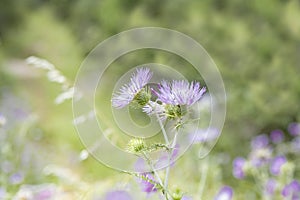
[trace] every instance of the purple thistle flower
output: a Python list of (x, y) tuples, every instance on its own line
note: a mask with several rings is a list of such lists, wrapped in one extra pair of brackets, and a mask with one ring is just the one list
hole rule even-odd
[(195, 144), (207, 142), (213, 141), (215, 139), (220, 135), (220, 131), (216, 128), (210, 128), (208, 129), (198, 129), (189, 135), (189, 140)]
[(295, 123), (290, 123), (288, 127), (288, 132), (289, 130), (290, 135), (295, 136), (300, 135), (300, 123), (299, 123), (293, 122)]
[(293, 180), (292, 182), (286, 185), (283, 189), (281, 194), (285, 197), (289, 198), (287, 199), (296, 200), (300, 200), (300, 184), (297, 180)]
[(126, 191), (118, 190), (116, 191), (112, 191), (107, 193), (105, 197), (105, 200), (132, 200), (132, 198)]
[(116, 94), (113, 95), (112, 102), (112, 106), (119, 109), (124, 107), (132, 102), (136, 96), (149, 82), (152, 77), (153, 73), (147, 68), (138, 68), (134, 74), (132, 76), (129, 84), (125, 84), (125, 85), (121, 87), (120, 91)]
[(231, 200), (233, 196), (233, 192), (232, 188), (228, 186), (224, 186), (224, 188), (223, 186), (215, 197), (214, 200)]
[(12, 185), (16, 185), (21, 183), (21, 181), (22, 183), (24, 179), (24, 175), (22, 173), (18, 172), (13, 174), (12, 174), (9, 179), (9, 181)]
[(291, 147), (293, 152), (300, 152), (300, 137), (298, 137), (294, 138), (291, 142)]
[(193, 82), (189, 83), (188, 81), (184, 80), (174, 80), (170, 83), (166, 82), (167, 81), (162, 81), (160, 85), (158, 87), (158, 92), (154, 91), (154, 92), (157, 96), (159, 101), (166, 104), (177, 105), (191, 105), (195, 103), (200, 100), (203, 95), (206, 91), (205, 87), (201, 88), (199, 82)]
[(264, 148), (265, 147), (269, 144), (269, 139), (267, 135), (263, 134), (261, 135), (259, 135), (254, 138), (251, 142), (251, 145), (252, 149)]
[(270, 166), (270, 170), (271, 174), (275, 175), (279, 175), (281, 171), (281, 167), (287, 162), (287, 160), (285, 156), (278, 156), (274, 158)]
[(245, 159), (241, 157), (237, 157), (233, 162), (233, 176), (238, 179), (243, 179), (245, 176), (244, 169), (243, 169), (246, 163), (246, 160)]
[(0, 199), (5, 199), (5, 197), (7, 193), (5, 188), (1, 187), (0, 188)]
[(265, 194), (269, 196), (270, 196), (274, 195), (275, 189), (276, 191), (277, 183), (274, 179), (270, 179), (266, 182), (265, 187)]
[(277, 129), (277, 130), (272, 131), (270, 135), (271, 141), (276, 144), (281, 143), (284, 139), (284, 134), (282, 130)]

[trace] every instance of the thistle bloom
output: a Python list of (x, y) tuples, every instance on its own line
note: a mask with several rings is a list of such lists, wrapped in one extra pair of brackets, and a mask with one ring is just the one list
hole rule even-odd
[(241, 157), (237, 157), (233, 162), (233, 174), (235, 178), (239, 179), (243, 179), (245, 176), (244, 169), (243, 169), (246, 163), (246, 160), (245, 159)]
[(204, 87), (201, 88), (199, 82), (195, 82), (189, 83), (188, 81), (184, 80), (174, 80), (170, 83), (166, 82), (167, 81), (162, 81), (158, 88), (158, 92), (154, 91), (154, 92), (157, 96), (158, 100), (162, 102), (163, 103), (173, 105), (191, 105), (195, 103), (200, 100), (203, 95), (206, 91), (206, 88)]
[(282, 130), (277, 129), (277, 130), (272, 131), (270, 135), (271, 141), (276, 144), (281, 143), (284, 139), (284, 132), (283, 134)]
[(132, 75), (132, 76), (129, 83), (121, 87), (120, 91), (116, 94), (113, 95), (112, 102), (112, 106), (119, 109), (124, 107), (129, 104), (133, 101), (135, 100), (140, 104), (144, 106), (150, 99), (150, 98), (149, 94), (145, 91), (144, 87), (148, 84), (153, 74), (148, 68), (140, 68), (135, 71), (137, 72)]
[(281, 171), (281, 167), (287, 162), (287, 160), (285, 156), (278, 156), (274, 158), (270, 166), (270, 172), (274, 175), (279, 175)]
[(233, 191), (231, 187), (227, 186), (222, 187), (221, 189), (214, 199), (215, 200), (231, 200), (233, 195)]
[(289, 124), (288, 129), (288, 130), (290, 134), (290, 135), (295, 136), (300, 135), (300, 123), (297, 123), (296, 122)]
[(251, 145), (252, 149), (256, 149), (263, 148), (267, 147), (267, 146), (269, 143), (269, 139), (267, 135), (263, 134), (261, 135), (259, 135), (254, 138), (251, 142)]
[(300, 183), (298, 181), (294, 180), (292, 182), (287, 185), (283, 188), (282, 193), (283, 196), (288, 198), (292, 200), (299, 200), (300, 198)]
[(264, 193), (269, 196), (273, 196), (275, 192), (277, 186), (277, 182), (273, 179), (270, 179), (266, 182), (265, 186)]

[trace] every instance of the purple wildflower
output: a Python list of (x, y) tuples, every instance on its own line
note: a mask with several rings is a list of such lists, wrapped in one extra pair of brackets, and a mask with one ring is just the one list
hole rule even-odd
[(18, 172), (13, 174), (12, 174), (9, 179), (9, 182), (14, 185), (20, 184), (24, 179), (24, 177), (22, 173)]
[(244, 169), (243, 169), (246, 163), (246, 160), (245, 159), (241, 157), (237, 157), (233, 162), (233, 176), (238, 179), (242, 179), (246, 176), (245, 175)]
[(283, 188), (282, 193), (283, 196), (288, 198), (292, 200), (300, 200), (300, 184), (297, 180), (293, 180), (292, 182), (288, 184)]
[(264, 148), (265, 147), (269, 144), (269, 139), (267, 135), (263, 134), (261, 135), (259, 135), (254, 138), (251, 142), (251, 145), (252, 149)]
[(281, 143), (284, 139), (284, 134), (282, 130), (277, 129), (277, 130), (272, 131), (270, 135), (271, 141), (276, 144)]
[(269, 196), (272, 196), (275, 192), (277, 186), (277, 182), (273, 179), (269, 179), (266, 183), (265, 186), (265, 194)]
[(281, 171), (281, 167), (287, 162), (287, 160), (285, 156), (278, 156), (274, 158), (270, 166), (270, 170), (271, 174), (275, 175), (279, 175)]
[(300, 137), (298, 137), (294, 138), (291, 142), (291, 147), (294, 152), (300, 152)]
[(154, 91), (154, 92), (157, 96), (159, 101), (166, 104), (177, 105), (191, 105), (195, 103), (200, 100), (203, 95), (206, 91), (205, 87), (201, 88), (199, 82), (193, 82), (189, 83), (188, 81), (184, 80), (174, 80), (170, 83), (166, 82), (167, 81), (162, 81), (158, 88), (158, 92)]
[(217, 138), (220, 134), (220, 131), (216, 128), (211, 128), (207, 129), (198, 129), (194, 132), (189, 135), (189, 140), (195, 144), (207, 142), (212, 141)]
[(295, 123), (290, 123), (288, 127), (288, 132), (289, 130), (290, 135), (295, 136), (300, 135), (300, 123), (299, 123), (293, 122)]
[(224, 188), (223, 186), (215, 197), (214, 200), (231, 200), (233, 196), (233, 192), (232, 188), (228, 186), (224, 186)]
[(105, 200), (132, 200), (132, 198), (126, 191), (118, 190), (116, 191), (112, 191), (107, 193), (105, 197)]
[(272, 153), (273, 149), (269, 147), (265, 148), (263, 148), (253, 149), (250, 154), (249, 159), (251, 162), (252, 166), (257, 167), (257, 168), (269, 163), (271, 161), (272, 157)]
[(143, 89), (145, 85), (147, 85), (151, 78), (153, 74), (148, 68), (140, 68), (135, 71), (137, 72), (133, 74), (130, 80), (130, 83), (125, 85), (121, 87), (120, 91), (116, 94), (113, 95), (112, 102), (112, 106), (119, 109), (124, 107), (132, 102), (138, 93)]

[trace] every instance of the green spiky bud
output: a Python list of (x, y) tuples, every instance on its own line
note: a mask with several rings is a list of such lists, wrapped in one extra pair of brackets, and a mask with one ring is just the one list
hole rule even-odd
[(147, 88), (142, 88), (134, 97), (133, 101), (131, 102), (131, 106), (134, 108), (141, 108), (145, 106), (149, 102), (151, 98), (151, 94)]
[(127, 151), (133, 153), (137, 153), (137, 154), (142, 152), (143, 151), (147, 149), (147, 146), (144, 140), (143, 139), (135, 138), (133, 139), (131, 139), (128, 144), (127, 147)]

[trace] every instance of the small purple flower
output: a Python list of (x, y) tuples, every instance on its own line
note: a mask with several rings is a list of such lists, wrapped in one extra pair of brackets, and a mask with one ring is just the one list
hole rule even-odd
[(285, 156), (279, 156), (275, 157), (272, 161), (272, 162), (270, 166), (270, 170), (271, 174), (275, 175), (279, 175), (281, 171), (281, 167), (287, 162), (287, 160)]
[(277, 186), (277, 182), (273, 179), (270, 179), (266, 182), (265, 187), (265, 194), (269, 196), (273, 196)]
[(293, 180), (292, 182), (288, 184), (283, 188), (282, 193), (283, 196), (289, 198), (287, 199), (296, 200), (300, 200), (300, 184), (297, 180)]
[(295, 123), (290, 123), (288, 127), (288, 132), (289, 130), (290, 135), (295, 136), (300, 135), (300, 123), (299, 123), (293, 122)]
[(105, 200), (132, 200), (132, 198), (126, 191), (118, 190), (116, 191), (112, 191), (107, 193), (105, 197)]
[(233, 162), (233, 176), (238, 179), (243, 179), (245, 176), (244, 169), (243, 169), (246, 163), (246, 160), (245, 159), (241, 157), (237, 157)]
[(292, 151), (296, 152), (300, 152), (300, 137), (298, 137), (294, 138), (291, 142), (291, 145)]
[(277, 129), (277, 130), (272, 131), (270, 135), (271, 141), (276, 144), (281, 143), (284, 139), (284, 134), (282, 130)]
[(269, 143), (269, 139), (267, 135), (263, 134), (261, 135), (259, 135), (254, 138), (251, 142), (251, 145), (252, 149), (262, 148), (266, 147)]
[(13, 174), (12, 174), (9, 179), (9, 181), (12, 185), (16, 185), (21, 183), (21, 181), (22, 183), (24, 179), (24, 175), (22, 173), (18, 172)]
[(121, 87), (120, 91), (116, 94), (113, 95), (112, 102), (112, 106), (119, 109), (124, 107), (132, 102), (136, 96), (149, 82), (153, 74), (148, 68), (138, 68), (134, 74), (132, 76), (129, 84), (125, 84), (125, 85)]
[(167, 81), (162, 81), (160, 85), (158, 87), (158, 92), (154, 91), (154, 92), (157, 96), (159, 101), (166, 104), (175, 105), (191, 105), (195, 103), (200, 100), (203, 95), (206, 91), (206, 88), (204, 87), (201, 88), (199, 82), (193, 82), (189, 83), (188, 81), (184, 80), (174, 80), (170, 83), (166, 82)]
[(231, 200), (233, 196), (233, 192), (232, 188), (228, 186), (225, 186), (221, 188), (219, 192), (215, 197), (214, 200)]
[(201, 143), (208, 142), (215, 140), (220, 135), (220, 131), (216, 128), (211, 128), (207, 129), (198, 129), (194, 132), (189, 135), (189, 140), (195, 144)]

